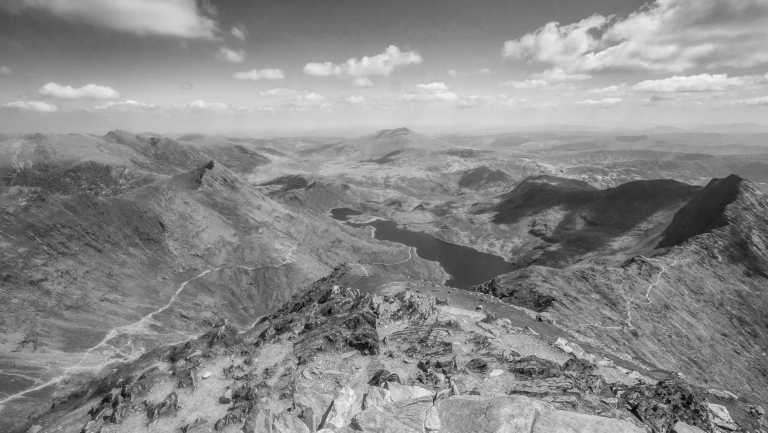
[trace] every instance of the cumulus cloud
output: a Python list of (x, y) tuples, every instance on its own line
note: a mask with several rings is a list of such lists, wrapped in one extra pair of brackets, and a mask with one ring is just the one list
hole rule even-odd
[(429, 91), (444, 91), (448, 90), (448, 86), (443, 82), (432, 82), (430, 83), (418, 84), (416, 87), (419, 89)]
[(594, 15), (571, 24), (548, 23), (531, 33), (504, 43), (503, 56), (559, 67), (568, 72), (586, 72), (621, 69), (679, 72), (698, 67), (751, 67), (768, 62), (768, 2), (764, 0), (657, 0), (624, 17)]
[(303, 69), (306, 74), (319, 77), (340, 76), (365, 77), (372, 76), (388, 76), (397, 68), (409, 65), (422, 63), (423, 59), (416, 51), (401, 51), (396, 45), (390, 45), (382, 53), (372, 56), (365, 56), (361, 58), (351, 58), (342, 63), (334, 63), (330, 61), (320, 62), (311, 62), (306, 64)]
[(273, 68), (266, 68), (264, 69), (255, 69), (250, 71), (240, 72), (234, 74), (234, 78), (244, 80), (252, 80), (256, 81), (261, 80), (281, 80), (285, 78), (285, 74), (281, 69)]
[(298, 92), (297, 90), (288, 88), (273, 88), (269, 89), (258, 92), (262, 96), (268, 96), (272, 97), (277, 96), (292, 96), (297, 94)]
[(93, 107), (96, 110), (104, 110), (127, 111), (138, 111), (143, 110), (154, 109), (158, 107), (153, 104), (149, 104), (140, 102), (135, 100), (127, 99), (128, 100), (116, 101), (112, 101), (97, 105)]
[(578, 73), (569, 73), (560, 68), (552, 68), (540, 73), (533, 74), (531, 78), (551, 82), (571, 82), (588, 80), (592, 78), (592, 76), (588, 74)]
[(22, 13), (42, 11), (72, 22), (80, 22), (108, 29), (140, 35), (157, 35), (195, 39), (193, 38), (214, 39), (218, 26), (210, 15), (211, 10), (204, 10), (198, 6), (197, 0), (32, 0), (9, 0), (0, 3), (0, 7), (15, 13)]
[(372, 87), (373, 83), (369, 78), (365, 77), (358, 77), (353, 80), (353, 85), (357, 87)]
[(739, 77), (730, 77), (726, 74), (699, 74), (688, 76), (674, 76), (662, 79), (650, 80), (645, 80), (635, 84), (632, 89), (639, 91), (669, 93), (678, 92), (697, 92), (722, 91), (732, 87), (739, 86), (745, 84), (745, 78)]
[(402, 100), (407, 101), (435, 102), (454, 102), (459, 100), (459, 96), (448, 88), (446, 84), (442, 82), (430, 82), (432, 83), (417, 84), (415, 92), (404, 93), (401, 97)]
[(545, 87), (549, 84), (547, 81), (539, 79), (528, 79), (526, 80), (513, 80), (502, 83), (502, 85), (508, 86), (517, 89), (532, 89)]
[(40, 95), (63, 99), (117, 99), (121, 95), (114, 89), (107, 86), (92, 84), (88, 84), (78, 88), (67, 85), (63, 85), (53, 82), (49, 82), (41, 87), (38, 91)]
[(226, 47), (220, 47), (218, 54), (219, 59), (231, 63), (242, 63), (245, 59), (245, 50), (237, 50)]
[(756, 97), (744, 99), (740, 101), (738, 102), (743, 105), (754, 106), (768, 106), (768, 96), (763, 96), (759, 97)]
[(232, 36), (241, 41), (245, 40), (247, 36), (247, 29), (243, 26), (235, 26), (231, 28), (230, 33)]
[(626, 83), (621, 84), (604, 86), (604, 87), (590, 89), (589, 92), (594, 94), (615, 93), (621, 93), (626, 91)]
[(58, 107), (56, 105), (41, 101), (15, 101), (3, 105), (7, 108), (27, 111), (46, 112), (54, 112), (58, 111)]
[(12, 74), (12, 70), (10, 67), (4, 66), (0, 66), (0, 75), (4, 76), (8, 76)]
[(187, 108), (200, 110), (204, 110), (221, 111), (226, 110), (230, 107), (227, 104), (219, 102), (210, 102), (203, 100), (198, 99), (190, 102), (180, 108)]
[(622, 102), (623, 100), (622, 98), (614, 97), (608, 97), (610, 98), (594, 99), (588, 99), (576, 102), (579, 105), (598, 107), (607, 107), (614, 106)]
[(360, 96), (350, 96), (346, 98), (345, 97), (345, 101), (351, 104), (361, 104), (365, 102), (365, 98)]

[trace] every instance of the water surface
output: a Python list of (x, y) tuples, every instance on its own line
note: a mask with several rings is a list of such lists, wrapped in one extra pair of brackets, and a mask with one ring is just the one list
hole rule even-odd
[[(472, 248), (451, 243), (438, 239), (427, 233), (412, 231), (398, 227), (396, 223), (388, 220), (375, 220), (364, 224), (347, 223), (356, 227), (371, 226), (376, 230), (374, 235), (376, 239), (394, 242), (413, 247), (421, 258), (439, 263), (451, 277), (445, 284), (451, 287), (465, 289), (488, 280), (498, 275), (512, 271), (519, 267), (498, 256), (478, 251)], [(339, 220), (346, 221), (349, 215), (359, 215), (359, 212), (346, 208), (340, 208), (332, 210), (332, 215)]]

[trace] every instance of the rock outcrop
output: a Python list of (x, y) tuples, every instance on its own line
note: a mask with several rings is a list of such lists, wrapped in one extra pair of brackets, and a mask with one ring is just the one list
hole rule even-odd
[[(326, 433), (359, 432), (499, 432), (668, 433), (679, 424), (714, 432), (724, 427), (721, 421), (729, 411), (706, 400), (706, 392), (681, 381), (659, 382), (617, 366), (606, 359), (575, 357), (527, 329), (514, 327), (508, 319), (495, 319), (476, 312), (438, 303), (430, 296), (404, 290), (390, 295), (375, 295), (339, 285), (346, 271), (342, 267), (242, 333), (223, 322), (198, 339), (153, 352), (56, 405), (52, 411), (35, 421), (37, 431), (90, 432), (179, 431)], [(194, 378), (189, 383), (179, 380), (181, 376)]]

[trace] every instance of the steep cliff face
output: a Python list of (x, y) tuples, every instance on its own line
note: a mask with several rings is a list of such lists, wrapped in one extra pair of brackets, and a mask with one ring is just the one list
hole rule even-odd
[(726, 406), (718, 405), (706, 391), (674, 378), (658, 382), (560, 339), (553, 342), (527, 328), (514, 327), (509, 319), (497, 319), (482, 313), (437, 303), (434, 297), (407, 291), (378, 296), (341, 286), (347, 269), (339, 268), (315, 286), (241, 332), (221, 321), (203, 336), (183, 344), (158, 349), (72, 394), (58, 400), (49, 413), (32, 422), (35, 432), (134, 432), (138, 431), (229, 432), (470, 432), (491, 431), (607, 433), (717, 431), (723, 426), (740, 430)]
[(525, 294), (537, 293), (537, 299), (550, 296), (553, 300), (545, 315), (575, 337), (652, 368), (681, 372), (700, 386), (726, 389), (749, 401), (768, 403), (768, 362), (766, 358), (768, 319), (768, 300), (766, 272), (768, 268), (768, 199), (748, 182), (734, 177), (712, 181), (677, 212), (664, 233), (662, 245), (675, 245), (631, 258), (618, 267), (592, 260), (586, 260), (562, 269), (534, 266), (496, 278), (492, 293), (509, 302), (527, 306)]

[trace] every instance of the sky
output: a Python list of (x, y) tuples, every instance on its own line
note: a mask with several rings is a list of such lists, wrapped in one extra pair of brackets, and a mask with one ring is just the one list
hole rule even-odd
[(471, 0), (330, 0), (0, 0), (0, 132), (103, 132), (114, 128), (172, 133), (191, 132), (303, 133), (326, 130), (360, 130), (405, 126), (427, 130), (512, 129), (577, 125), (599, 128), (634, 128), (768, 122), (768, 0)]

